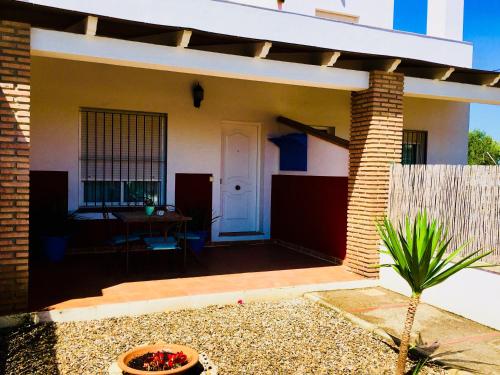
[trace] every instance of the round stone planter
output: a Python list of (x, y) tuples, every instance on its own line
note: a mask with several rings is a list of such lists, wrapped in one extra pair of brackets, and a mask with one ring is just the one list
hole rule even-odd
[[(158, 344), (154, 345), (148, 345), (135, 348), (121, 355), (118, 359), (118, 367), (125, 373), (133, 375), (162, 375), (181, 374), (186, 372), (198, 363), (198, 359), (199, 357), (198, 352), (191, 348), (186, 346), (174, 344)], [(165, 351), (173, 353), (182, 352), (187, 356), (187, 364), (179, 368), (162, 371), (148, 371), (138, 370), (131, 368), (127, 365), (131, 360), (147, 353), (154, 353), (160, 351)]]

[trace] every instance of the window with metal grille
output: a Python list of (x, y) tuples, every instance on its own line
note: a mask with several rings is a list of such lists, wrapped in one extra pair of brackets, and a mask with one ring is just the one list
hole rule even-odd
[(166, 200), (166, 160), (167, 116), (163, 114), (93, 109), (80, 109), (80, 207), (115, 206), (143, 206), (145, 198), (150, 198), (158, 205), (164, 205)]
[(403, 133), (402, 158), (402, 164), (427, 164), (427, 131), (404, 130)]

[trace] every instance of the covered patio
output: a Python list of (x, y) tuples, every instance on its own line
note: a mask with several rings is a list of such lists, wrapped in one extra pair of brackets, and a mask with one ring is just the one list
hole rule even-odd
[[(58, 194), (68, 211), (88, 216), (89, 220), (77, 220), (77, 227), (71, 231), (70, 250), (63, 262), (54, 264), (38, 260), (40, 254), (35, 241), (31, 242), (30, 257), (29, 310), (67, 311), (82, 308), (106, 309), (110, 305), (138, 302), (157, 303), (170, 299), (210, 296), (212, 302), (229, 293), (234, 301), (247, 292), (284, 289), (311, 290), (332, 289), (336, 283), (363, 281), (376, 275), (377, 252), (365, 248), (375, 248), (377, 236), (365, 230), (384, 207), (378, 196), (382, 190), (373, 188), (372, 179), (381, 187), (388, 176), (377, 164), (375, 172), (358, 170), (355, 164), (365, 140), (348, 150), (354, 126), (365, 127), (364, 90), (354, 101), (349, 90), (298, 86), (156, 70), (35, 55), (32, 59), (31, 136), (31, 211), (40, 192), (51, 192), (40, 200), (45, 204)], [(125, 234), (121, 220), (103, 220), (101, 214), (133, 209), (143, 211), (143, 196), (152, 192), (158, 206), (173, 204), (189, 216), (198, 207), (221, 217), (208, 230), (215, 246), (203, 250), (198, 262), (190, 255), (184, 273), (181, 257), (170, 252), (131, 251), (129, 273), (124, 266), (121, 244), (110, 253), (106, 247), (111, 236)], [(405, 127), (429, 133), (427, 159), (432, 162), (445, 158), (460, 159), (460, 148), (444, 150), (440, 145), (444, 134), (436, 132), (447, 128), (458, 139), (466, 124), (457, 124), (453, 114), (466, 110), (467, 104), (405, 97)], [(402, 76), (380, 72), (370, 79), (383, 81), (392, 91), (388, 94), (389, 107), (375, 108), (386, 112), (398, 138), (402, 131)], [(305, 134), (307, 138), (302, 170), (286, 163), (286, 148), (278, 147), (271, 141), (291, 134)], [(401, 155), (401, 139), (391, 136), (373, 144), (388, 160)], [(194, 106), (191, 89), (195, 83), (201, 83), (206, 93), (199, 109)], [(47, 219), (47, 206), (39, 218), (31, 213), (31, 231)], [(316, 126), (306, 133), (297, 128), (297, 122)], [(351, 214), (356, 216), (348, 227), (348, 201)], [(349, 187), (349, 157), (353, 169)], [(348, 196), (353, 186), (359, 189), (359, 193)], [(280, 114), (297, 121), (284, 121)], [(371, 217), (358, 219), (368, 211)], [(295, 148), (290, 152), (296, 157), (299, 152)], [(426, 128), (416, 128), (425, 120)], [(366, 201), (372, 194), (375, 203)], [(357, 182), (366, 178), (366, 186)]]

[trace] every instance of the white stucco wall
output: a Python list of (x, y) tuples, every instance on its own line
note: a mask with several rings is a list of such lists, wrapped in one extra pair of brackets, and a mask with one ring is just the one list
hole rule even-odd
[[(496, 329), (500, 329), (500, 301), (497, 296), (500, 296), (500, 274), (489, 271), (486, 269), (467, 269), (458, 273), (442, 283), (425, 291), (422, 295), (422, 301), (478, 322)], [(383, 287), (408, 296), (411, 294), (411, 290), (403, 279), (391, 268), (382, 268), (380, 272), (380, 283)], [(391, 258), (387, 255), (383, 254), (381, 257), (381, 263), (391, 263)]]
[[(313, 136), (308, 135), (308, 141), (307, 155), (307, 171), (279, 171), (279, 174), (284, 175), (322, 176), (348, 176), (349, 153), (347, 149), (341, 147)], [(275, 136), (285, 134), (296, 133), (297, 131), (283, 124), (279, 124)], [(276, 157), (279, 157), (279, 148), (276, 146), (274, 151), (276, 152)], [(306, 124), (314, 125), (318, 124), (307, 123), (307, 120), (304, 120)], [(336, 126), (332, 122), (329, 126)], [(348, 101), (345, 105), (351, 105)], [(348, 139), (345, 135), (343, 138)]]
[[(168, 113), (168, 152), (167, 201), (173, 202), (175, 195), (175, 183), (174, 178), (176, 173), (210, 173), (214, 174), (213, 197), (213, 208), (218, 211), (220, 200), (221, 124), (224, 120), (256, 122), (262, 125), (261, 154), (261, 188), (260, 192), (261, 220), (261, 229), (269, 236), (269, 220), (271, 176), (278, 173), (278, 148), (266, 139), (279, 131), (279, 125), (275, 121), (276, 116), (282, 115), (308, 123), (323, 125), (335, 124), (339, 136), (348, 138), (350, 115), (350, 92), (253, 82), (113, 66), (35, 57), (32, 63), (32, 89), (31, 170), (60, 170), (69, 172), (69, 209), (78, 209), (79, 163), (79, 107), (88, 107)], [(347, 167), (347, 152), (343, 149), (327, 151), (329, 155), (339, 153), (339, 163), (322, 171), (316, 147), (320, 150), (326, 146), (313, 140), (310, 145), (311, 163), (311, 173), (325, 174), (320, 172), (347, 175)], [(191, 88), (194, 81), (200, 81), (205, 90), (205, 98), (200, 109), (193, 108)], [(218, 228), (214, 227), (214, 238), (217, 239)]]
[[(166, 72), (46, 58), (34, 57), (32, 65), (32, 138), (31, 169), (69, 171), (69, 206), (71, 210), (78, 208), (79, 196), (79, 108), (86, 107), (168, 113), (168, 153), (167, 202), (175, 201), (175, 173), (210, 173), (214, 175), (213, 206), (217, 212), (220, 204), (221, 134), (222, 120), (261, 123), (260, 228), (268, 237), (271, 184), (271, 175), (279, 173), (279, 149), (266, 139), (270, 136), (290, 132), (286, 126), (276, 123), (275, 118), (282, 115), (304, 123), (322, 126), (335, 126), (337, 136), (349, 139), (350, 107), (350, 92), (265, 83)], [(466, 162), (468, 117), (468, 104), (405, 97), (405, 128), (429, 130), (429, 163), (461, 164)], [(348, 172), (348, 151), (313, 137), (309, 137), (308, 172), (285, 172), (293, 174), (328, 176), (346, 176)], [(205, 99), (200, 110), (193, 108), (190, 86), (199, 80), (205, 89)], [(214, 238), (217, 239), (218, 228), (214, 226)]]
[(428, 130), (428, 155), (427, 160), (428, 164), (467, 164), (467, 152), (469, 120), (469, 113), (470, 105), (466, 103), (453, 102), (441, 100), (436, 100), (417, 98), (404, 98), (404, 128), (411, 130)]
[[(359, 23), (361, 24), (385, 28), (389, 29), (393, 28), (394, 0), (351, 0), (347, 1), (343, 0), (286, 0), (282, 9), (286, 11), (314, 16), (317, 9), (342, 13), (359, 17)], [(230, 1), (239, 3), (252, 5), (274, 9), (277, 9), (277, 0), (230, 0)]]
[(457, 40), (463, 40), (464, 0), (428, 0), (427, 15), (427, 34), (433, 36)]

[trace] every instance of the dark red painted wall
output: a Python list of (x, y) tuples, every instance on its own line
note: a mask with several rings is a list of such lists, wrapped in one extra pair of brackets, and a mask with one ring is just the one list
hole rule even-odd
[[(203, 213), (206, 217), (205, 219), (209, 224), (210, 216), (212, 213), (212, 174), (197, 174), (177, 173), (175, 177), (175, 201), (176, 207), (180, 209), (184, 215), (191, 215)], [(195, 223), (196, 219), (192, 222)]]
[(197, 174), (177, 173), (175, 177), (175, 204), (184, 214), (188, 214), (191, 210), (202, 210), (212, 213), (212, 174)]
[(338, 259), (344, 259), (346, 252), (348, 181), (346, 177), (299, 176), (274, 175), (272, 181), (271, 228), (272, 238), (281, 240), (313, 250)]

